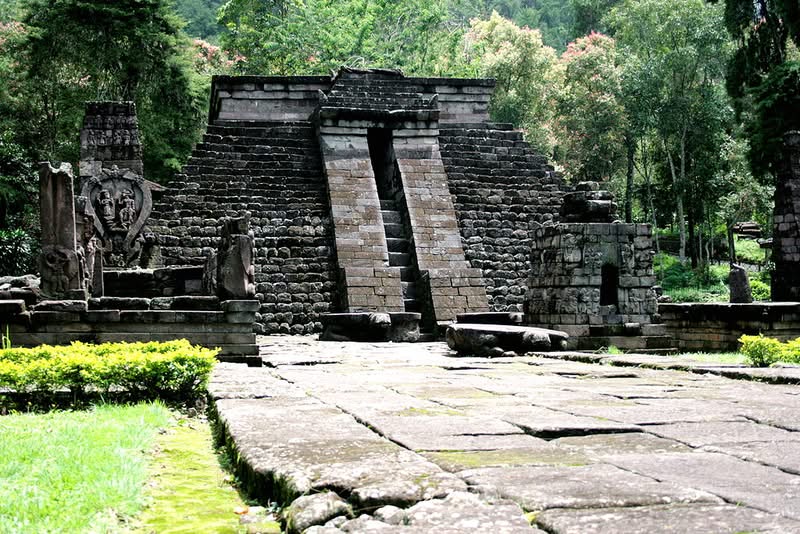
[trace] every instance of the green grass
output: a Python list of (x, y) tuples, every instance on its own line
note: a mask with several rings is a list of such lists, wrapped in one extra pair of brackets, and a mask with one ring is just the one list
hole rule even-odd
[[(153, 459), (150, 482), (147, 491), (148, 507), (138, 519), (138, 531), (145, 533), (171, 534), (186, 533), (237, 533), (247, 531), (233, 511), (246, 505), (232, 484), (231, 476), (220, 466), (220, 457), (214, 451), (209, 424), (200, 420), (183, 420), (178, 425), (159, 437), (157, 441), (157, 451)], [(257, 524), (259, 532), (280, 533), (280, 524), (274, 521), (265, 520)]]
[(148, 453), (152, 447), (157, 430), (169, 424), (170, 412), (160, 402), (128, 406), (102, 405), (88, 411), (39, 414), (17, 414), (0, 417), (0, 533), (58, 533), (113, 532), (119, 530), (120, 524), (139, 512), (143, 504), (142, 489), (148, 473)]

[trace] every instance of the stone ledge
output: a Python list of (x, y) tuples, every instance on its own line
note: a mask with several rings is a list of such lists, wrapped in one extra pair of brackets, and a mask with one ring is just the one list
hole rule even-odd
[(501, 325), (473, 324), (454, 324), (447, 327), (446, 338), (448, 346), (462, 355), (497, 356), (511, 355), (510, 353), (522, 354), (533, 351), (564, 350), (569, 336), (565, 332), (532, 327)]

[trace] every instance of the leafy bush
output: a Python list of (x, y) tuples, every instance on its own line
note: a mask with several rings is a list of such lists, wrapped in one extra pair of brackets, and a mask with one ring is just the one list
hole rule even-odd
[(769, 301), (771, 297), (771, 290), (770, 285), (758, 279), (750, 279), (750, 285), (753, 299), (756, 301)]
[(744, 335), (739, 340), (742, 345), (740, 350), (746, 357), (749, 364), (756, 367), (766, 367), (776, 362), (781, 361), (800, 363), (800, 338), (784, 343), (772, 338), (764, 337), (763, 335), (755, 336)]
[(18, 276), (35, 272), (34, 251), (33, 240), (27, 232), (19, 229), (13, 230), (0, 230), (0, 276)]
[(68, 346), (50, 346), (44, 345), (34, 348), (15, 348), (0, 350), (0, 387), (19, 393), (50, 392), (67, 389), (76, 394), (94, 390), (106, 394), (110, 391), (127, 393), (136, 398), (192, 399), (204, 389), (213, 366), (218, 349), (209, 349), (193, 346), (186, 340), (168, 342), (88, 344), (76, 342)]

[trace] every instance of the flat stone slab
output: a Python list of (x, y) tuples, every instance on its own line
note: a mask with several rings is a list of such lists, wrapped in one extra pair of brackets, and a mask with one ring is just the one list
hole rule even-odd
[(524, 322), (524, 314), (521, 312), (474, 312), (470, 313), (461, 313), (456, 315), (456, 322), (460, 324), (466, 323), (471, 324), (506, 325), (522, 325)]
[(461, 354), (465, 354), (481, 356), (502, 356), (506, 353), (513, 352), (520, 354), (536, 351), (563, 350), (566, 345), (567, 334), (560, 331), (531, 327), (504, 325), (476, 324), (463, 324), (459, 323), (448, 326), (446, 333), (447, 346)]
[(662, 483), (604, 463), (585, 466), (567, 467), (535, 466), (520, 466), (478, 469), (461, 472), (460, 476), (478, 492), (514, 500), (527, 511), (544, 510), (554, 508), (586, 508), (643, 506), (681, 502), (705, 502), (720, 503), (720, 499), (706, 492), (669, 483)]
[(607, 458), (608, 462), (627, 470), (660, 480), (695, 488), (715, 494), (729, 502), (735, 502), (794, 519), (800, 520), (800, 479), (775, 468), (761, 465), (717, 453), (694, 452), (651, 455), (623, 455)]
[(561, 534), (584, 534), (588, 532), (612, 532), (616, 534), (651, 534), (665, 531), (677, 533), (701, 532), (708, 534), (727, 534), (741, 532), (773, 532), (777, 533), (800, 532), (800, 522), (748, 507), (728, 504), (704, 504), (696, 503), (638, 507), (631, 508), (571, 509), (546, 510), (537, 516), (537, 523), (550, 532)]
[(22, 313), (26, 311), (26, 304), (25, 300), (19, 299), (9, 299), (7, 300), (0, 300), (0, 315), (12, 315)]
[[(217, 409), (226, 416), (241, 457), (253, 466), (242, 480), (262, 480), (270, 495), (286, 504), (303, 493), (336, 492), (360, 517), (340, 515), (310, 529), (308, 533), (375, 532), (504, 532), (500, 527), (482, 528), (504, 502), (515, 501), (516, 512), (498, 515), (500, 521), (525, 521), (518, 508), (538, 512), (527, 517), (547, 532), (661, 532), (670, 528), (678, 532), (794, 531), (800, 518), (799, 433), (800, 388), (793, 385), (733, 380), (709, 373), (591, 364), (530, 355), (492, 358), (457, 357), (442, 343), (379, 343), (321, 342), (309, 336), (260, 337), (261, 356), (272, 368), (250, 369), (243, 366), (216, 366), (210, 386)], [(466, 492), (477, 496), (471, 519), (457, 497), (446, 503), (448, 496)], [(407, 512), (418, 505), (425, 518), (442, 517), (413, 525)]]

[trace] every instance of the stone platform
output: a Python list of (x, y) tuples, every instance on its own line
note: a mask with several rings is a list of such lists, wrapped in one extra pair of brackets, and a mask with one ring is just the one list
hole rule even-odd
[(442, 343), (371, 343), (320, 342), (309, 337), (266, 337), (259, 340), (265, 367), (255, 369), (233, 364), (219, 364), (209, 385), (214, 408), (230, 445), (238, 451), (240, 478), (263, 499), (272, 499), (288, 507), (289, 530), (316, 533), (359, 532), (458, 533), (491, 532), (608, 533), (713, 532), (800, 532), (800, 388), (792, 385), (776, 385), (677, 371), (598, 365), (529, 355), (513, 358), (459, 358)]

